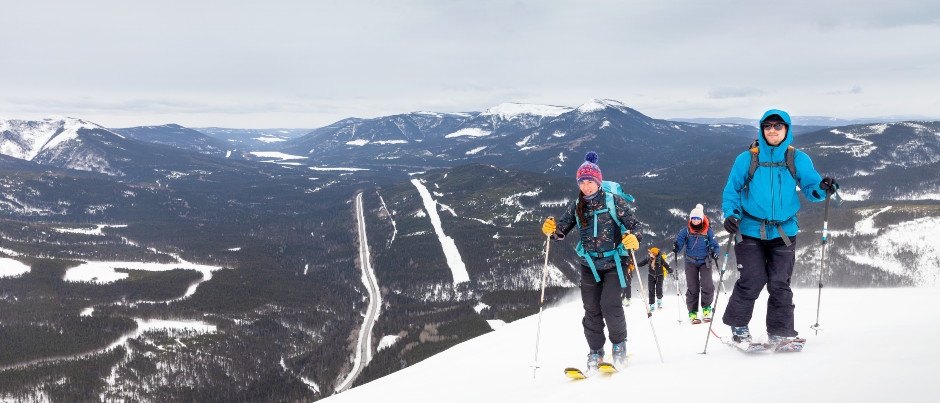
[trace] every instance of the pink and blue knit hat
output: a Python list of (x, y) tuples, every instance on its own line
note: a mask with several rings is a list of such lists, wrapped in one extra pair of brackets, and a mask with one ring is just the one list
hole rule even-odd
[(584, 180), (591, 180), (600, 185), (603, 181), (601, 170), (597, 164), (598, 156), (595, 152), (591, 151), (585, 155), (585, 161), (578, 169), (576, 174), (577, 182), (579, 183)]

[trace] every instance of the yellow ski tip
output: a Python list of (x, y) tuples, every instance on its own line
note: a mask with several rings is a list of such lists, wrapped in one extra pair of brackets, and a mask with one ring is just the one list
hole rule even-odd
[(598, 364), (598, 371), (602, 373), (614, 373), (619, 372), (613, 364), (603, 362)]
[(570, 378), (575, 379), (585, 379), (586, 377), (582, 372), (580, 369), (579, 369), (571, 367), (565, 369), (565, 375)]

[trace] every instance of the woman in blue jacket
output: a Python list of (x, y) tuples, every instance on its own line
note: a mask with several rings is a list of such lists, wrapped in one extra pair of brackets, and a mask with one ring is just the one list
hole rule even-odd
[[(709, 258), (717, 261), (719, 250), (719, 245), (705, 215), (702, 204), (697, 204), (695, 208), (690, 212), (688, 226), (678, 232), (673, 249), (677, 257), (681, 250), (685, 249), (684, 264), (687, 285), (686, 302), (691, 323), (696, 324), (706, 321), (711, 321), (711, 306), (715, 293), (715, 289), (712, 277), (712, 270), (707, 262)], [(703, 317), (699, 319), (698, 314), (700, 305), (703, 309)]]
[[(779, 344), (798, 334), (794, 326), (794, 305), (790, 282), (795, 262), (795, 242), (799, 227), (796, 215), (800, 208), (799, 191), (812, 202), (824, 201), (828, 193), (834, 192), (839, 188), (834, 179), (820, 176), (808, 155), (798, 150), (793, 150), (792, 165), (796, 168), (792, 173), (787, 165), (787, 150), (794, 139), (790, 132), (791, 118), (785, 111), (773, 109), (765, 112), (761, 119), (757, 150), (744, 151), (736, 158), (723, 192), (724, 228), (731, 234), (741, 233), (734, 248), (740, 277), (736, 283), (722, 319), (724, 324), (731, 326), (735, 342), (751, 342), (751, 335), (748, 325), (752, 316), (755, 301), (765, 285), (769, 293), (766, 315), (766, 328), (770, 344)], [(748, 179), (751, 166), (751, 152), (756, 152), (758, 163), (752, 177)]]

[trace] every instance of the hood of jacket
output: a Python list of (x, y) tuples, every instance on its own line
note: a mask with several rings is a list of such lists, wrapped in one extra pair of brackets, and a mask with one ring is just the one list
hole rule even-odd
[[(793, 140), (791, 118), (787, 112), (776, 109), (772, 109), (765, 112), (760, 120), (758, 127), (759, 135), (759, 161), (776, 162), (784, 161), (786, 149), (790, 146)], [(784, 120), (787, 125), (787, 131), (786, 136), (782, 142), (776, 146), (770, 146), (764, 137), (763, 130), (760, 126), (767, 117), (775, 114), (778, 115)]]

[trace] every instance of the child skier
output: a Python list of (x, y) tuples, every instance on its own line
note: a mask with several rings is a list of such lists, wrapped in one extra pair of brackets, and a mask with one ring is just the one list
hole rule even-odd
[(668, 274), (672, 274), (672, 269), (666, 260), (665, 255), (660, 255), (659, 248), (653, 247), (648, 250), (649, 256), (638, 263), (638, 267), (642, 267), (647, 266), (649, 270), (648, 275), (648, 282), (649, 286), (648, 299), (650, 307), (650, 312), (657, 308), (662, 309), (663, 287), (664, 279)]

